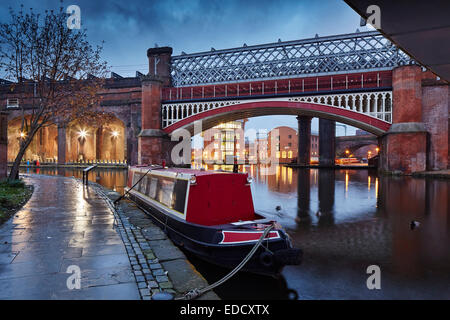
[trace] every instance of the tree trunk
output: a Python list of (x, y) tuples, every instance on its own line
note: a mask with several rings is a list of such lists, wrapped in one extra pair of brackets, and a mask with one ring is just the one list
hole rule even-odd
[(32, 136), (29, 136), (25, 142), (25, 143), (21, 145), (18, 153), (15, 159), (9, 175), (8, 180), (11, 181), (19, 178), (19, 174), (20, 164), (25, 153), (35, 134), (36, 130), (32, 130)]
[(26, 150), (26, 148), (20, 148), (19, 152), (15, 159), (9, 175), (8, 180), (11, 181), (19, 178), (19, 170), (21, 161)]

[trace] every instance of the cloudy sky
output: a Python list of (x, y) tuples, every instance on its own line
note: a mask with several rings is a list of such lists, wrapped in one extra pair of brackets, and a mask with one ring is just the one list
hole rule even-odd
[[(359, 26), (360, 17), (341, 0), (183, 0), (111, 0), (105, 1), (81, 0), (65, 0), (62, 4), (63, 8), (76, 3), (80, 8), (82, 29), (87, 27), (89, 38), (93, 44), (104, 42), (103, 58), (110, 64), (111, 70), (124, 76), (134, 76), (136, 70), (144, 73), (148, 73), (146, 50), (155, 45), (173, 47), (175, 56), (183, 51), (187, 53), (206, 51), (212, 47), (219, 49), (243, 46), (243, 42), (249, 45), (275, 42), (279, 39), (286, 41), (314, 37), (317, 33), (321, 36), (355, 32), (358, 27), (362, 32), (367, 28)], [(25, 9), (33, 8), (33, 11), (42, 12), (47, 9), (57, 10), (61, 5), (60, 0), (2, 0), (0, 11), (0, 22), (9, 21), (9, 7), (17, 11), (22, 3)], [(271, 129), (279, 125), (297, 126), (295, 117), (279, 116), (252, 118), (247, 127)], [(317, 131), (317, 118), (313, 123), (313, 131)], [(344, 134), (344, 128), (337, 127), (338, 134)], [(348, 133), (355, 131), (349, 128)]]

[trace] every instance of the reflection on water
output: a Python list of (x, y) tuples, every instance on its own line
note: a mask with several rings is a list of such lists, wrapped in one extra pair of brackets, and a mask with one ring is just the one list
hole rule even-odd
[[(89, 181), (95, 182), (100, 184), (110, 189), (118, 192), (122, 194), (126, 185), (127, 175), (127, 169), (96, 168), (89, 173)], [(51, 175), (59, 175), (69, 177), (82, 178), (83, 169), (77, 168), (47, 168), (21, 168), (19, 173), (29, 173)]]
[[(255, 209), (278, 221), (287, 229), (295, 246), (304, 249), (305, 259), (302, 265), (285, 267), (283, 277), (277, 285), (267, 280), (265, 289), (261, 288), (262, 279), (254, 276), (240, 276), (216, 291), (224, 298), (273, 298), (274, 293), (283, 299), (288, 297), (283, 284), (297, 292), (300, 299), (450, 299), (450, 210), (448, 201), (450, 182), (445, 180), (431, 180), (406, 177), (392, 177), (378, 176), (376, 171), (359, 170), (296, 169), (285, 167), (278, 167), (274, 175), (262, 175), (259, 166), (246, 166), (245, 170), (253, 177), (252, 189)], [(369, 275), (366, 271), (369, 265), (378, 265), (381, 269), (381, 290), (368, 290), (366, 284)], [(208, 280), (218, 280), (217, 271), (211, 271), (212, 277), (205, 273)], [(412, 231), (410, 227), (411, 221), (418, 221), (421, 225)], [(280, 212), (274, 209), (281, 205)]]
[[(300, 299), (411, 299), (419, 298), (450, 299), (450, 210), (448, 200), (450, 182), (445, 180), (431, 180), (406, 177), (392, 177), (378, 176), (375, 171), (358, 170), (295, 169), (279, 166), (273, 175), (261, 175), (262, 168), (255, 166), (241, 166), (240, 171), (248, 172), (253, 178), (252, 189), (255, 209), (268, 216), (279, 221), (287, 230), (295, 246), (304, 249), (304, 263), (299, 266), (287, 266), (279, 280), (240, 273), (216, 290), (221, 297), (227, 299), (242, 299), (257, 298), (264, 299), (288, 299), (289, 289), (296, 291)], [(98, 169), (89, 179), (122, 193), (126, 180), (126, 170), (104, 170)], [(210, 283), (219, 279), (229, 271), (189, 258)], [(369, 265), (378, 265), (381, 269), (381, 290), (367, 290), (366, 282), (369, 276), (366, 272)], [(81, 169), (41, 169), (39, 173), (81, 177)], [(419, 228), (411, 230), (410, 225), (412, 220), (420, 222)], [(230, 166), (209, 168), (231, 170)], [(275, 210), (276, 206), (282, 206), (280, 211)]]

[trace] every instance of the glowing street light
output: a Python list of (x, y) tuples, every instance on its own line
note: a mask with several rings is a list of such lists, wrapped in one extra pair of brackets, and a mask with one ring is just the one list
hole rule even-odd
[(119, 134), (117, 131), (113, 131), (112, 134), (113, 137), (116, 138), (120, 135)]
[(88, 135), (87, 134), (86, 130), (82, 129), (79, 131), (79, 137), (84, 138)]
[(26, 134), (25, 132), (20, 132), (20, 137), (21, 139), (25, 138)]

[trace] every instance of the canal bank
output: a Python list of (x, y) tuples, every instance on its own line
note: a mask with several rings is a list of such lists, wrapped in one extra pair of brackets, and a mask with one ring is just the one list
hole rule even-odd
[[(0, 299), (149, 299), (152, 294), (161, 291), (168, 291), (178, 295), (197, 287), (203, 288), (207, 283), (186, 260), (184, 256), (148, 221), (140, 222), (132, 217), (132, 212), (141, 217), (145, 216), (129, 203), (124, 203), (116, 210), (111, 206), (109, 197), (115, 198), (119, 195), (93, 184), (89, 187), (83, 186), (79, 180), (57, 176), (35, 175), (25, 175), (24, 180), (35, 187), (35, 191), (28, 203), (0, 228)], [(80, 278), (80, 287), (69, 288), (68, 279), (78, 267)], [(218, 299), (213, 293), (207, 293), (202, 299)]]

